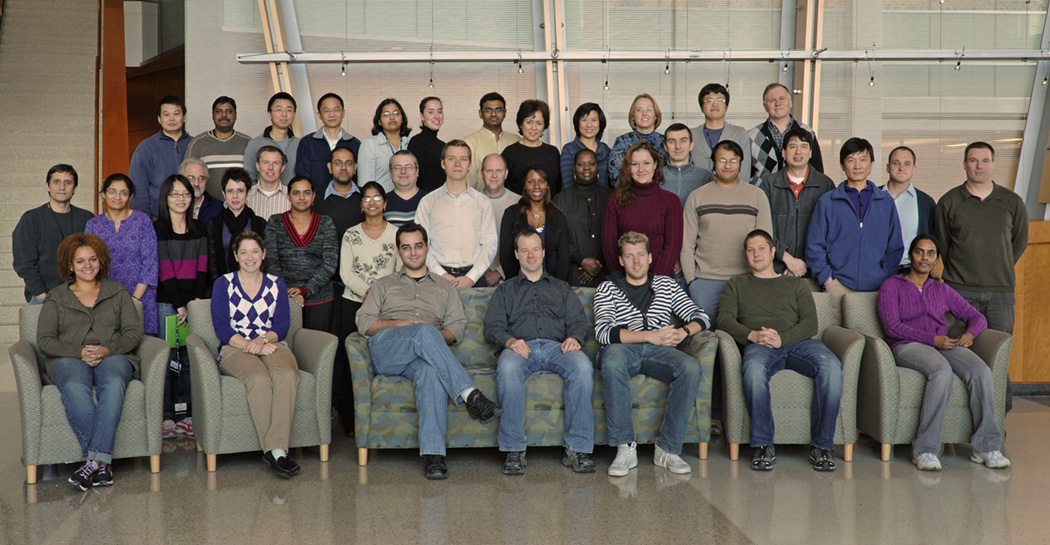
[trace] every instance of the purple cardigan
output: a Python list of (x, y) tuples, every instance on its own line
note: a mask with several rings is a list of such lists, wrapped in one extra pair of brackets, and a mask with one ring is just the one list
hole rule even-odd
[(987, 319), (950, 287), (942, 282), (928, 278), (921, 292), (903, 273), (889, 277), (882, 285), (879, 291), (877, 308), (890, 348), (909, 342), (917, 342), (935, 347), (935, 337), (948, 335), (945, 314), (949, 310), (955, 317), (967, 323), (967, 331), (976, 337), (987, 328)]

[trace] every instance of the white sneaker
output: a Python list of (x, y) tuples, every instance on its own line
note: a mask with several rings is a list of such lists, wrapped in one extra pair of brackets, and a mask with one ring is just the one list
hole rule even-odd
[(162, 439), (174, 438), (178, 435), (176, 424), (173, 420), (169, 419), (162, 420)]
[(979, 453), (975, 451), (972, 453), (970, 458), (973, 463), (982, 463), (989, 468), (996, 468), (996, 469), (1009, 467), (1011, 464), (1010, 460), (1006, 457), (999, 450), (996, 450), (984, 453)]
[(617, 453), (608, 471), (608, 476), (618, 477), (627, 476), (630, 470), (636, 468), (638, 464), (636, 445), (635, 441), (630, 443), (619, 445)]
[(676, 474), (686, 474), (690, 473), (692, 469), (690, 465), (682, 459), (679, 455), (666, 452), (659, 445), (655, 445), (654, 460), (654, 464)]
[(936, 454), (930, 453), (921, 453), (916, 456), (913, 456), (913, 462), (920, 471), (940, 471), (942, 468), (941, 464)]

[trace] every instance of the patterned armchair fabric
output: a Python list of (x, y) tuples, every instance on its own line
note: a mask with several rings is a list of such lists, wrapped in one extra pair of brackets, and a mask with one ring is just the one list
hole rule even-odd
[[(834, 443), (844, 445), (844, 460), (852, 461), (852, 446), (856, 440), (857, 386), (865, 343), (863, 335), (834, 325), (830, 294), (813, 292), (818, 318), (818, 331), (814, 338), (821, 340), (842, 362), (843, 385)], [(775, 427), (774, 442), (781, 444), (808, 444), (811, 440), (811, 411), (814, 386), (813, 380), (791, 371), (783, 371), (773, 376), (770, 382), (770, 388)], [(724, 411), (725, 417), (724, 428), (730, 447), (730, 459), (737, 460), (739, 445), (750, 441), (750, 419), (743, 393), (742, 362), (740, 349), (733, 338), (719, 329), (718, 352), (725, 380)]]
[[(858, 387), (858, 406), (857, 423), (859, 430), (882, 444), (881, 458), (889, 462), (893, 444), (910, 444), (916, 436), (926, 380), (924, 375), (915, 370), (897, 366), (893, 355), (885, 340), (885, 335), (877, 313), (877, 292), (848, 294), (843, 301), (843, 314), (846, 327), (862, 333), (867, 339), (864, 351)], [(1006, 380), (1013, 337), (1002, 331), (986, 330), (974, 340), (971, 349), (991, 367), (995, 405), (995, 421), (1001, 432), (1004, 428)], [(955, 375), (942, 431), (942, 441), (949, 443), (967, 443), (974, 430), (967, 389), (961, 378)]]
[[(41, 306), (26, 306), (19, 309), (19, 341), (9, 348), (19, 394), (22, 433), (23, 461), (27, 468), (27, 484), (36, 483), (36, 465), (79, 462), (83, 460), (81, 447), (69, 424), (58, 388), (48, 381), (41, 364), (44, 358), (36, 346), (37, 327)], [(151, 471), (155, 473), (160, 471), (162, 405), (164, 381), (168, 361), (169, 349), (165, 342), (145, 335), (136, 351), (140, 358), (140, 378), (131, 380), (126, 391), (121, 417), (116, 433), (113, 457), (120, 458), (147, 456), (151, 457)], [(140, 302), (135, 305), (141, 312)]]
[[(410, 380), (395, 376), (376, 376), (370, 362), (366, 338), (358, 332), (347, 337), (346, 347), (349, 357), (355, 401), (355, 433), (360, 465), (366, 464), (367, 448), (418, 448), (418, 427), (413, 386)], [(459, 291), (468, 321), (465, 337), (451, 348), (479, 389), (492, 399), (498, 400), (495, 368), (499, 350), (484, 342), (483, 329), (484, 316), (493, 288), (474, 288)], [(526, 382), (525, 426), (528, 446), (560, 446), (564, 444), (563, 379), (554, 373), (543, 372), (532, 375)], [(702, 367), (702, 379), (690, 421), (686, 443), (701, 443), (701, 457), (706, 457), (706, 444), (709, 439), (711, 382), (717, 342), (713, 334), (706, 332), (686, 339), (678, 348), (697, 358)], [(638, 443), (652, 443), (658, 433), (669, 388), (666, 383), (639, 375), (631, 380), (634, 424)], [(451, 447), (497, 447), (498, 420), (484, 426), (470, 418), (465, 407), (449, 403), (446, 444)], [(607, 440), (603, 394), (600, 372), (596, 370), (592, 401), (595, 423), (595, 444), (605, 444)], [(592, 325), (594, 288), (577, 288), (576, 292)], [(593, 335), (582, 348), (593, 363), (600, 347)]]
[[(219, 342), (214, 332), (209, 299), (189, 302), (189, 336), (187, 342), (190, 358), (195, 437), (199, 448), (205, 452), (209, 471), (215, 471), (215, 455), (258, 450), (262, 448), (248, 408), (246, 387), (239, 379), (220, 374), (216, 360)], [(320, 445), (321, 461), (327, 461), (331, 434), (331, 393), (333, 368), (338, 339), (330, 333), (302, 328), (301, 309), (293, 302), (289, 302), (291, 323), (286, 340), (297, 361), (300, 377), (290, 436), (290, 448)]]

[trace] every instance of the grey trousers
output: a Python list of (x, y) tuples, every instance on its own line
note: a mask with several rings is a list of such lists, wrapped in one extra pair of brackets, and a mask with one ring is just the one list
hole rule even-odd
[(944, 413), (950, 397), (954, 375), (958, 375), (966, 385), (969, 393), (969, 403), (975, 429), (970, 445), (978, 452), (984, 453), (1001, 449), (1001, 436), (994, 418), (993, 387), (990, 367), (973, 352), (967, 348), (957, 347), (950, 350), (942, 350), (919, 343), (904, 343), (893, 349), (897, 365), (919, 371), (927, 377), (917, 436), (913, 443), (913, 454), (931, 453), (936, 454), (940, 451)]

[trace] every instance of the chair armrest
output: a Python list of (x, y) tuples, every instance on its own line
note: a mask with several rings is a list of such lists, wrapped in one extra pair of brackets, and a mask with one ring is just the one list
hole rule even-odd
[(316, 388), (316, 415), (319, 427), (319, 433), (322, 438), (330, 438), (324, 443), (330, 443), (331, 425), (331, 402), (333, 379), (333, 373), (338, 342), (338, 338), (330, 333), (316, 330), (300, 329), (294, 335), (292, 350), (299, 368), (314, 375)]
[(366, 448), (368, 444), (368, 439), (370, 424), (371, 398), (371, 385), (374, 375), (367, 344), (367, 340), (361, 333), (353, 333), (347, 336), (345, 346), (348, 357), (353, 391), (354, 395), (355, 440), (357, 448)]
[(187, 347), (189, 355), (191, 374), (191, 392), (195, 437), (207, 454), (217, 453), (222, 433), (223, 409), (220, 372), (214, 356), (199, 336), (191, 333), (187, 339)]
[(858, 384), (866, 340), (864, 335), (856, 331), (837, 326), (831, 326), (826, 329), (822, 337), (822, 342), (839, 358), (842, 365), (842, 392), (840, 400), (839, 420), (841, 424), (843, 433), (842, 440), (844, 444), (854, 444), (856, 437), (858, 402)]
[(894, 443), (897, 439), (897, 428), (900, 403), (900, 377), (893, 353), (884, 339), (872, 336), (866, 336), (858, 383), (857, 420), (859, 429), (881, 443)]
[(974, 341), (970, 348), (975, 353), (991, 367), (994, 390), (993, 394), (995, 403), (995, 418), (1000, 431), (1004, 430), (1006, 386), (1009, 364), (1013, 341), (1013, 337), (1009, 334), (1001, 331), (985, 329)]
[(678, 345), (678, 349), (688, 354), (697, 360), (700, 364), (701, 376), (694, 405), (697, 415), (697, 423), (700, 442), (710, 442), (711, 419), (712, 407), (711, 408), (715, 360), (719, 339), (712, 331), (707, 331), (687, 337), (684, 341)]
[(164, 385), (170, 357), (170, 347), (166, 341), (150, 336), (143, 336), (137, 350), (140, 360), (140, 379), (143, 383), (145, 391), (145, 412), (147, 431), (147, 451), (153, 453), (160, 453), (162, 448), (162, 435), (161, 428), (163, 416), (163, 403)]
[(42, 404), (41, 395), (42, 383), (36, 353), (32, 345), (25, 341), (19, 341), (10, 346), (8, 350), (15, 375), (19, 398), (22, 434), (24, 463), (28, 465), (35, 465), (39, 457), (39, 450), (42, 419)]
[(727, 441), (731, 443), (743, 443), (749, 436), (749, 431), (744, 424), (744, 417), (747, 413), (746, 402), (743, 395), (742, 356), (739, 347), (734, 339), (727, 333), (721, 330), (717, 330), (718, 341), (718, 360), (721, 366), (724, 380), (722, 401), (723, 405), (723, 430)]

